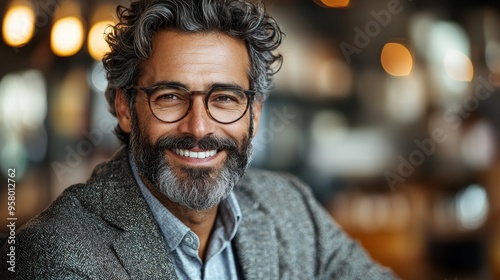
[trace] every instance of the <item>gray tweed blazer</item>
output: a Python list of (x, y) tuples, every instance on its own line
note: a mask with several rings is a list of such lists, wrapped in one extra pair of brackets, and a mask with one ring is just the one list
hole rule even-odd
[[(164, 239), (133, 177), (127, 157), (127, 150), (122, 148), (112, 160), (96, 167), (91, 177), (86, 183), (71, 186), (46, 210), (26, 224), (16, 235), (16, 273), (7, 272), (7, 245), (1, 249), (0, 275), (9, 279), (176, 279), (175, 269), (164, 244), (170, 241)], [(280, 175), (262, 171), (248, 171), (234, 191), (240, 204), (243, 217), (237, 234), (233, 242), (242, 276), (247, 279), (394, 279), (393, 273), (372, 262), (360, 247), (343, 233), (313, 198), (310, 192), (300, 181), (289, 175)]]

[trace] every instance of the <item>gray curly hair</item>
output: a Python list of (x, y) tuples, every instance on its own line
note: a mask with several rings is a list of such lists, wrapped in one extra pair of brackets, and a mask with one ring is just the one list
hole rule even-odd
[[(152, 40), (157, 31), (170, 28), (185, 32), (207, 32), (216, 31), (243, 40), (246, 44), (251, 61), (250, 82), (252, 89), (257, 92), (257, 97), (262, 101), (266, 99), (272, 86), (274, 74), (280, 69), (282, 62), (282, 55), (273, 53), (280, 45), (284, 35), (275, 20), (267, 14), (263, 3), (255, 4), (247, 0), (138, 0), (131, 3), (130, 7), (118, 6), (116, 11), (119, 21), (113, 28), (112, 32), (107, 35), (106, 40), (112, 50), (103, 57), (103, 64), (107, 76), (108, 84), (105, 94), (111, 113), (116, 117), (116, 111), (114, 103), (117, 89), (126, 89), (135, 84), (141, 70), (140, 66), (142, 61), (147, 60), (152, 51)], [(115, 129), (116, 136), (124, 143), (128, 144), (130, 136), (117, 125)], [(133, 91), (125, 90), (129, 105), (133, 104), (135, 95)]]

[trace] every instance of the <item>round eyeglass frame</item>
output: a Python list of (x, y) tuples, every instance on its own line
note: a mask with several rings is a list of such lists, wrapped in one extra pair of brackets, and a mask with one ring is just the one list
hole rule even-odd
[[(191, 110), (193, 102), (193, 96), (197, 94), (205, 94), (204, 103), (205, 109), (209, 117), (213, 120), (219, 123), (224, 124), (231, 124), (236, 122), (240, 120), (246, 114), (251, 103), (253, 102), (256, 92), (252, 90), (244, 90), (238, 87), (225, 86), (219, 87), (214, 87), (207, 91), (190, 91), (184, 87), (175, 85), (168, 85), (163, 84), (159, 85), (155, 85), (150, 87), (130, 86), (129, 89), (141, 90), (147, 94), (148, 98), (148, 105), (153, 116), (160, 121), (166, 123), (173, 123), (177, 122), (181, 120), (187, 116)], [(151, 105), (151, 97), (155, 90), (159, 88), (164, 86), (179, 89), (189, 94), (189, 105), (185, 113), (179, 118), (173, 121), (166, 121), (158, 117), (155, 113)], [(217, 90), (221, 90), (225, 90), (224, 89), (241, 91), (245, 95), (247, 99), (247, 103), (244, 111), (241, 116), (236, 119), (232, 121), (227, 122), (223, 122), (216, 119), (210, 112), (208, 105), (208, 101), (211, 94)]]

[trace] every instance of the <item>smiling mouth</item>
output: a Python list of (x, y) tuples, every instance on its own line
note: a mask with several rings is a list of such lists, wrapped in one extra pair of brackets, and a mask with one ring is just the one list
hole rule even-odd
[(209, 150), (205, 151), (195, 152), (188, 150), (180, 149), (177, 149), (173, 150), (175, 154), (186, 157), (193, 158), (208, 158), (214, 156), (217, 152), (217, 150)]

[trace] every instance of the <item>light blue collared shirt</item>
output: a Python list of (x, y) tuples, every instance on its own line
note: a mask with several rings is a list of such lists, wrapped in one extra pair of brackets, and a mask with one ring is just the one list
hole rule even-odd
[(238, 279), (238, 272), (236, 262), (236, 257), (231, 246), (231, 242), (237, 231), (241, 218), (241, 211), (237, 200), (233, 192), (220, 204), (212, 235), (208, 245), (205, 263), (202, 262), (198, 255), (198, 251), (200, 244), (197, 235), (171, 213), (147, 188), (138, 174), (137, 168), (133, 160), (131, 155), (129, 155), (129, 160), (135, 180), (139, 186), (142, 193), (152, 212), (166, 242), (166, 246), (174, 264), (178, 278), (187, 280), (196, 279)]

